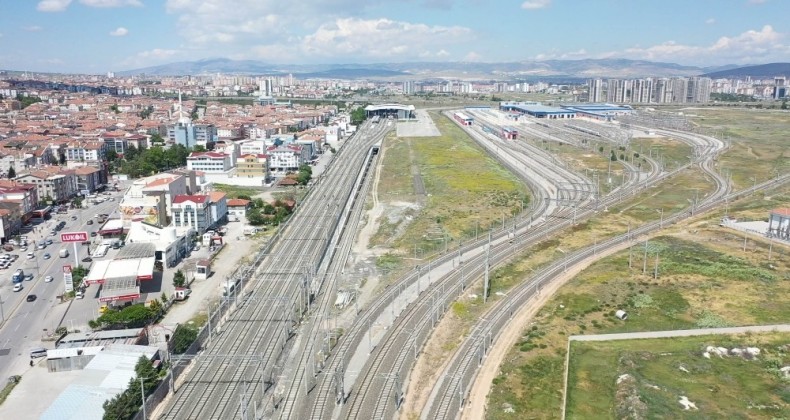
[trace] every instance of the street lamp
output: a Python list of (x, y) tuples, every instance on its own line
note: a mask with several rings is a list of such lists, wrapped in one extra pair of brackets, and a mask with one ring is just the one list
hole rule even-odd
[(659, 228), (662, 228), (663, 222), (663, 216), (664, 210), (662, 207), (659, 211), (659, 209), (656, 209), (656, 212), (660, 212), (660, 219)]

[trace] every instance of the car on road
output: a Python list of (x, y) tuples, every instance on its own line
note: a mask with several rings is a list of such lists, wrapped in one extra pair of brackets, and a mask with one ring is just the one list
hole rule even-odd
[(77, 217), (78, 216), (75, 215), (71, 216), (71, 220), (74, 221), (78, 220), (77, 219)]
[(49, 275), (48, 275), (44, 277), (44, 282), (48, 283), (53, 281), (54, 280), (53, 276)]
[(91, 257), (86, 257), (81, 260), (83, 262), (91, 262), (93, 261)]
[(97, 236), (97, 232), (93, 231), (95, 232), (91, 232), (90, 235), (92, 237), (93, 237)]
[(36, 300), (37, 296), (34, 294), (31, 294), (26, 297), (27, 302), (32, 302)]
[(44, 259), (49, 259), (51, 257), (49, 253), (45, 253), (43, 256)]
[(16, 283), (13, 288), (13, 292), (17, 292), (21, 291), (23, 287), (21, 283)]
[(87, 225), (91, 225), (93, 224), (93, 220), (88, 219), (90, 220), (87, 221)]
[(25, 281), (32, 281), (33, 279), (33, 274), (29, 273), (25, 275), (24, 278)]
[(28, 252), (27, 254), (27, 258), (30, 259), (31, 259), (35, 258), (35, 254), (32, 252)]

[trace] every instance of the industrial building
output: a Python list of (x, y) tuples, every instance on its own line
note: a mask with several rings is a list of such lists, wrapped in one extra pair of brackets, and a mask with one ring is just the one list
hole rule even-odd
[(604, 121), (609, 121), (614, 119), (618, 116), (625, 115), (630, 115), (635, 111), (629, 106), (622, 106), (613, 104), (604, 103), (600, 104), (576, 104), (569, 106), (563, 106), (564, 109), (575, 112), (577, 117), (582, 117)]
[(506, 112), (517, 112), (523, 114), (529, 115), (536, 118), (555, 119), (570, 119), (576, 117), (576, 112), (569, 109), (547, 106), (543, 105), (538, 102), (501, 102), (499, 110)]
[(769, 219), (767, 235), (770, 237), (788, 241), (790, 238), (790, 208), (779, 208), (771, 211)]

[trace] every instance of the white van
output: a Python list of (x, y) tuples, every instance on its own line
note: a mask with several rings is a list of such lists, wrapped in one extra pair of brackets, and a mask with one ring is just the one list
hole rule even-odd
[(46, 357), (47, 355), (47, 350), (48, 349), (39, 347), (40, 348), (37, 348), (31, 349), (30, 354), (30, 358)]

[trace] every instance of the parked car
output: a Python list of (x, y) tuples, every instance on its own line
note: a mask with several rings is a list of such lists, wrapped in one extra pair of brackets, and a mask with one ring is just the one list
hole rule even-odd
[(91, 232), (90, 235), (91, 237), (95, 237), (97, 236), (97, 232), (93, 231), (95, 232)]

